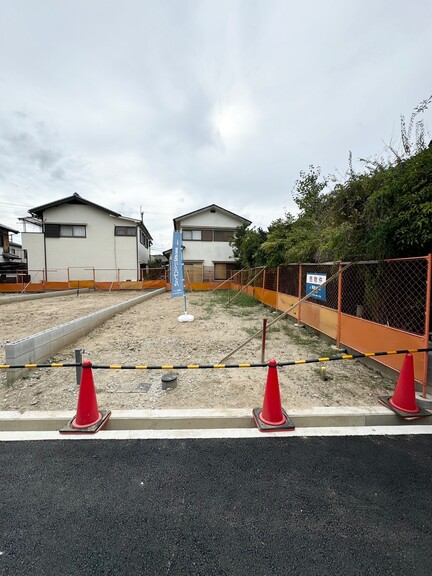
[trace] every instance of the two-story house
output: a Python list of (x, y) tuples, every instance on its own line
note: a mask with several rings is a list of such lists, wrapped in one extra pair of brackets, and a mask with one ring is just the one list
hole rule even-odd
[[(201, 282), (228, 279), (236, 268), (232, 248), (229, 243), (238, 227), (245, 224), (249, 226), (252, 222), (215, 204), (214, 204), (177, 217), (173, 219), (174, 230), (182, 232), (183, 259), (184, 263), (185, 279), (194, 282)], [(171, 251), (167, 250), (163, 253), (169, 257)]]
[(87, 200), (76, 193), (71, 196), (29, 209), (30, 217), (21, 220), (30, 221), (33, 231), (22, 232), (22, 243), (27, 252), (29, 273), (42, 270), (46, 281), (64, 281), (66, 268), (72, 274), (74, 280), (88, 280), (91, 276), (90, 269), (98, 281), (111, 281), (140, 280), (140, 270), (145, 267), (149, 259), (152, 237), (141, 220), (126, 217), (114, 211)]
[[(17, 234), (20, 232), (5, 225), (0, 224), (0, 273), (13, 272), (20, 270), (25, 266), (25, 256), (21, 246), (19, 244), (12, 242), (12, 235)], [(7, 281), (15, 281), (15, 277), (10, 277)]]

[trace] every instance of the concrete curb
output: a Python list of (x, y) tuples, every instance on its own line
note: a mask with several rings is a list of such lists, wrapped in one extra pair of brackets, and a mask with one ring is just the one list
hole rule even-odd
[[(165, 288), (160, 288), (110, 307), (33, 335), (21, 340), (5, 344), (5, 350), (6, 364), (12, 365), (17, 364), (40, 363), (48, 359), (67, 345), (86, 335), (98, 326), (116, 314), (124, 311), (129, 308), (166, 291)], [(23, 369), (7, 370), (7, 382), (11, 383), (28, 370)]]
[[(190, 409), (188, 410), (114, 410), (104, 430), (109, 432), (126, 431), (160, 431), (179, 430), (186, 431), (236, 429), (256, 429), (252, 416), (252, 409)], [(313, 408), (301, 410), (290, 410), (289, 415), (294, 421), (296, 428), (306, 429), (311, 428), (385, 427), (426, 428), (432, 433), (432, 417), (407, 421), (402, 419), (384, 407), (360, 407)], [(0, 413), (0, 432), (34, 432), (57, 431), (62, 427), (76, 414), (72, 411), (56, 412), (30, 411), (24, 412), (10, 411)]]
[(47, 298), (57, 297), (74, 294), (75, 296), (78, 292), (82, 293), (89, 292), (92, 290), (89, 288), (84, 288), (80, 289), (74, 289), (68, 290), (38, 293), (20, 294), (16, 296), (12, 296), (0, 297), (0, 304), (5, 304), (12, 303), (29, 300), (33, 300)]

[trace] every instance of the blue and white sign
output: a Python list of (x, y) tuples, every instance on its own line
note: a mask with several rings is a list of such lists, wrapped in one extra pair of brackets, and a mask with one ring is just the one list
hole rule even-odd
[(171, 273), (170, 278), (172, 287), (171, 288), (171, 296), (174, 297), (184, 296), (183, 268), (182, 247), (182, 233), (175, 231), (173, 234), (172, 255), (171, 262)]
[[(326, 275), (320, 274), (310, 273), (312, 274), (307, 274), (306, 279), (306, 295), (311, 293), (314, 289), (318, 288), (325, 283), (327, 278)], [(324, 301), (326, 300), (326, 288), (327, 287), (323, 286), (313, 294), (312, 298), (317, 299)]]

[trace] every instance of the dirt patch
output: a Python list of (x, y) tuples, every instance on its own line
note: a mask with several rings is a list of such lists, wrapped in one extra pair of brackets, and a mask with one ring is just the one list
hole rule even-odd
[(0, 353), (4, 354), (4, 343), (19, 340), (39, 332), (56, 326), (139, 296), (143, 292), (123, 292), (87, 292), (43, 299), (27, 300), (2, 304), (0, 308)]
[[(196, 317), (192, 323), (178, 323), (177, 318), (183, 311), (183, 299), (172, 299), (167, 292), (143, 302), (109, 320), (86, 337), (53, 358), (52, 362), (74, 362), (74, 348), (85, 348), (85, 358), (96, 364), (157, 365), (176, 364), (215, 364), (261, 327), (263, 318), (273, 319), (278, 313), (258, 303), (248, 302), (226, 308), (225, 294), (195, 293), (188, 295), (188, 311)], [(93, 370), (100, 407), (114, 409), (168, 408), (249, 408), (262, 405), (267, 368), (241, 368), (237, 369), (179, 370), (176, 389), (162, 391), (161, 378), (163, 371), (143, 370)], [(394, 387), (394, 382), (356, 360), (279, 368), (282, 402), (286, 409), (320, 406), (376, 404), (378, 397)], [(69, 320), (125, 299), (136, 297), (137, 293), (125, 294), (92, 293), (75, 298), (65, 297), (4, 305), (1, 310), (3, 322), (0, 331), (0, 340), (14, 339), (17, 332), (23, 337), (57, 324), (60, 317), (64, 320), (67, 312)], [(5, 373), (0, 373), (0, 405), (2, 410), (75, 410), (78, 390), (74, 368), (33, 369), (26, 377), (9, 386), (5, 382)], [(336, 354), (325, 341), (294, 326), (290, 320), (283, 319), (268, 332), (266, 360), (273, 358), (282, 361), (332, 355)], [(260, 363), (261, 340), (255, 339), (229, 359), (230, 363)], [(322, 380), (320, 369), (325, 366), (328, 380)], [(72, 310), (72, 302), (78, 307)]]

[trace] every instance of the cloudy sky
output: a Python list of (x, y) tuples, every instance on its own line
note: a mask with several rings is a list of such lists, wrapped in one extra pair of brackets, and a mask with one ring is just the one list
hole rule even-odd
[[(271, 221), (294, 209), (291, 190), (300, 172), (311, 164), (322, 167), (323, 174), (343, 174), (347, 168), (348, 151), (352, 150), (354, 160), (381, 154), (387, 142), (399, 143), (399, 115), (409, 116), (416, 105), (432, 93), (432, 3), (428, 0), (311, 0), (297, 3), (293, 0), (0, 0), (0, 222), (19, 229), (18, 217), (27, 215), (27, 209), (77, 192), (85, 198), (137, 219), (142, 205), (145, 223), (154, 238), (154, 253), (171, 246), (172, 218), (214, 202), (253, 221), (253, 225), (267, 227)], [(431, 139), (432, 117), (430, 109), (423, 116)]]

